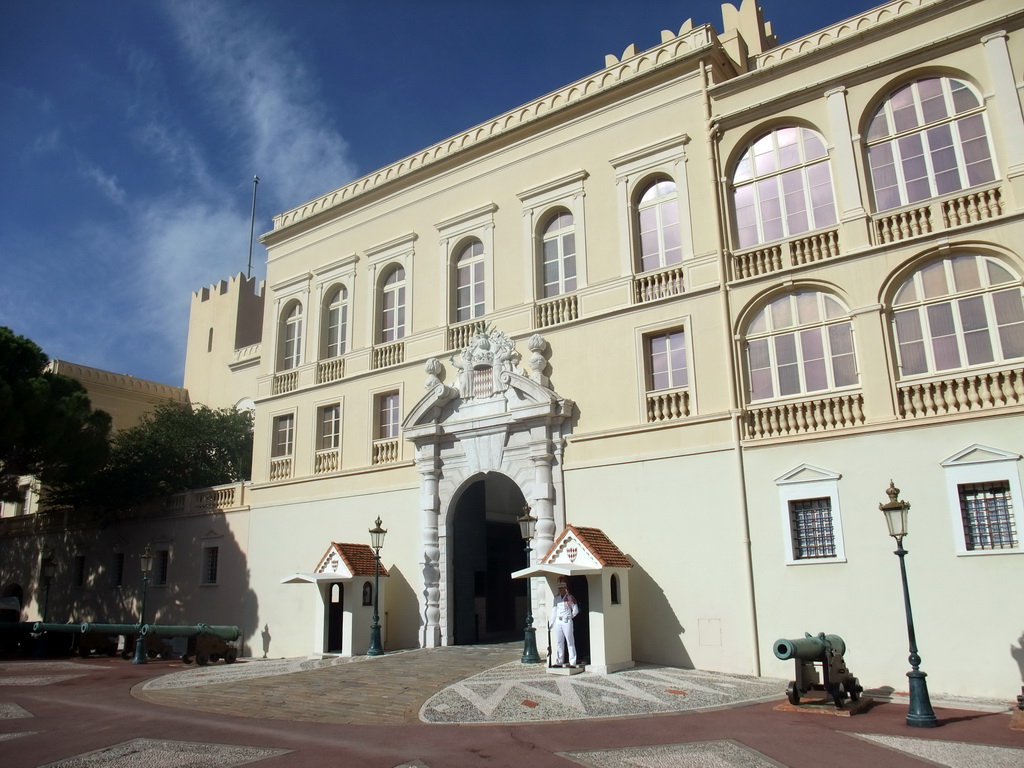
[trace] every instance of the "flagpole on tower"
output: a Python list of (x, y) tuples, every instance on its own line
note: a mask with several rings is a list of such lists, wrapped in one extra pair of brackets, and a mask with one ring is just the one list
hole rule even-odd
[(254, 225), (257, 189), (259, 181), (259, 177), (254, 175), (253, 180), (253, 189), (252, 208), (250, 230), (250, 236), (247, 273), (246, 278), (251, 279), (252, 261), (252, 255), (254, 231)]

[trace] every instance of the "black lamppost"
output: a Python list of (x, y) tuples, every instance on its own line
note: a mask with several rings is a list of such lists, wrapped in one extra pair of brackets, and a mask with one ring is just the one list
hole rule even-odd
[(380, 558), (379, 554), (387, 530), (381, 527), (381, 520), (379, 515), (375, 522), (375, 527), (369, 530), (371, 541), (371, 545), (375, 551), (375, 570), (373, 604), (373, 622), (371, 626), (370, 644), (366, 655), (371, 656), (383, 655), (379, 618), (378, 588), (379, 584)]
[(140, 615), (134, 655), (132, 664), (147, 664), (147, 659), (142, 631), (144, 625), (149, 575), (153, 567), (155, 557), (148, 543), (140, 559), (140, 563), (143, 576), (143, 588)]
[[(524, 633), (524, 648), (521, 663), (527, 664), (534, 663), (540, 663), (536, 642), (536, 631), (533, 625), (532, 602), (532, 581), (528, 576), (527, 585), (526, 623)], [(521, 532), (522, 537), (526, 543), (525, 549), (527, 557), (527, 569), (531, 564), (530, 558), (531, 548), (531, 541), (534, 535), (537, 519), (530, 514), (530, 508), (527, 504), (523, 510), (524, 514), (517, 519)]]
[(898, 548), (894, 553), (899, 557), (909, 640), (909, 661), (913, 669), (908, 673), (910, 698), (906, 723), (911, 726), (920, 727), (936, 727), (939, 723), (931, 705), (926, 682), (926, 673), (919, 669), (921, 661), (918, 651), (912, 613), (905, 562), (906, 551), (902, 544), (903, 537), (907, 535), (907, 521), (910, 503), (898, 500), (899, 491), (891, 480), (886, 492), (890, 501), (879, 505), (879, 509), (884, 513), (889, 530), (889, 534), (896, 539)]
[(52, 555), (48, 551), (43, 553), (41, 561), (41, 572), (44, 588), (44, 596), (42, 612), (42, 620), (45, 624), (48, 614), (48, 603), (51, 583), (56, 571), (56, 564)]

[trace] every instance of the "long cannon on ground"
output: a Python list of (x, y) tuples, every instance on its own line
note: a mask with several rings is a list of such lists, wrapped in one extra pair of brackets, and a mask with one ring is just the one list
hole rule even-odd
[(204, 635), (210, 635), (226, 641), (234, 641), (240, 637), (240, 628), (236, 626), (200, 624), (193, 625), (167, 625), (147, 624), (142, 627), (142, 634), (146, 636), (151, 634), (161, 637), (194, 637)]

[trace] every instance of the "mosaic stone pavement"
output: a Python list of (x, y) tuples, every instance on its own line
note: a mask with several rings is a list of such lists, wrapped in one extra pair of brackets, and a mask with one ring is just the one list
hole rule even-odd
[[(49, 685), (89, 674), (94, 669), (85, 669), (80, 665), (73, 662), (60, 661), (0, 662), (0, 686), (36, 686)], [(30, 672), (33, 674), (19, 674), (24, 672)]]
[(560, 753), (561, 756), (589, 768), (786, 768), (781, 764), (752, 749), (732, 741), (712, 741), (673, 745), (665, 745), (624, 749)]
[(217, 664), (204, 667), (196, 667), (164, 675), (146, 682), (145, 689), (152, 690), (190, 688), (292, 673), (310, 671), (340, 664), (365, 662), (368, 657), (338, 657), (322, 659), (294, 659), (252, 660), (231, 664)]
[(289, 751), (254, 747), (172, 741), (139, 738), (42, 766), (40, 768), (152, 768), (156, 766), (177, 766), (181, 768), (229, 768), (254, 762), (285, 753)]
[(449, 687), (428, 699), (420, 713), (420, 720), (431, 723), (529, 722), (551, 720), (566, 720), (698, 710), (778, 699), (786, 689), (786, 681), (643, 665), (609, 675), (583, 674), (568, 676), (546, 674), (544, 669), (512, 662), (481, 673)]
[(33, 715), (15, 703), (5, 702), (0, 702), (0, 720), (5, 719), (17, 719), (34, 717)]
[(1019, 768), (1024, 765), (1024, 749), (1017, 749), (1006, 747), (986, 746), (946, 741), (929, 740), (907, 737), (867, 734), (852, 734), (853, 736), (931, 761), (935, 764), (952, 768)]

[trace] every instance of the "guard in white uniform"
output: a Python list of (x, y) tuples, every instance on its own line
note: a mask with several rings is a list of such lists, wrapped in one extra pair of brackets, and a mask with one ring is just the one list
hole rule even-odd
[[(549, 624), (552, 634), (552, 641), (554, 645), (554, 665), (573, 667), (577, 666), (577, 654), (574, 637), (573, 619), (579, 614), (579, 607), (577, 601), (568, 591), (566, 578), (561, 576), (558, 580), (558, 594), (554, 597)], [(568, 646), (568, 663), (565, 663), (565, 650)]]

